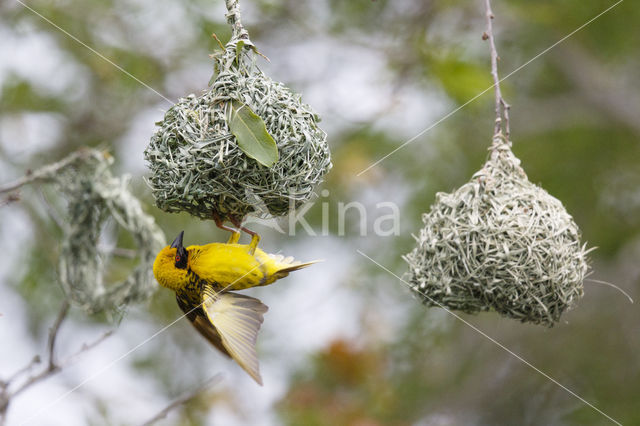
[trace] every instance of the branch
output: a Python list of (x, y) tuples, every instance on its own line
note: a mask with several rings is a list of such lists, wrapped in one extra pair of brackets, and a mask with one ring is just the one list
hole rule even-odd
[(180, 406), (185, 404), (203, 392), (208, 388), (219, 381), (222, 377), (221, 374), (217, 374), (207, 380), (195, 389), (184, 394), (173, 401), (166, 407), (153, 417), (142, 424), (141, 426), (149, 426), (166, 417), (171, 411)]
[(39, 355), (35, 355), (32, 359), (28, 364), (15, 372), (10, 378), (5, 381), (0, 381), (0, 388), (8, 388), (9, 385), (19, 377), (24, 374), (32, 370), (35, 366), (41, 362), (41, 359)]
[(55, 355), (55, 348), (56, 340), (60, 326), (66, 317), (69, 311), (70, 306), (68, 301), (65, 299), (52, 328), (50, 329), (50, 333), (48, 343), (48, 350), (49, 368), (51, 369), (56, 368)]
[(26, 175), (12, 182), (0, 185), (0, 193), (4, 193), (12, 191), (32, 182), (39, 180), (48, 180), (61, 169), (66, 167), (79, 159), (88, 157), (91, 153), (91, 151), (86, 149), (80, 149), (62, 160), (58, 162), (43, 166), (43, 167), (35, 171), (27, 171)]
[(250, 41), (248, 32), (243, 26), (241, 21), (241, 17), (239, 5), (239, 0), (226, 0), (226, 6), (228, 13), (226, 14), (227, 22), (231, 27), (232, 31), (232, 40), (244, 40), (246, 45), (252, 45), (254, 44)]
[(2, 200), (0, 200), (0, 207), (3, 207), (10, 204), (14, 202), (20, 201), (20, 196), (18, 192), (17, 191), (12, 193), (11, 193)]
[(70, 304), (65, 300), (51, 329), (50, 329), (47, 347), (48, 358), (47, 367), (37, 375), (31, 376), (14, 391), (9, 394), (9, 398), (13, 398), (34, 384), (52, 375), (60, 370), (60, 366), (56, 363), (55, 354), (55, 347), (59, 330), (68, 313)]
[(503, 123), (504, 125), (504, 133), (508, 142), (510, 137), (509, 114), (510, 105), (505, 102), (502, 96), (500, 88), (500, 81), (498, 73), (498, 64), (499, 56), (495, 44), (492, 23), (494, 15), (491, 9), (490, 0), (485, 0), (487, 28), (482, 38), (489, 41), (491, 58), (491, 73), (493, 78), (495, 93), (495, 112), (496, 118), (494, 130), (494, 136), (501, 134)]
[[(270, 59), (258, 51), (256, 46), (250, 39), (248, 31), (244, 28), (242, 24), (239, 4), (239, 0), (226, 0), (225, 4), (228, 11), (226, 15), (227, 22), (231, 27), (232, 35), (230, 43), (236, 43), (241, 40), (244, 42), (244, 47), (249, 48), (256, 54), (268, 61)], [(216, 35), (212, 34), (221, 46), (222, 44)], [(233, 45), (237, 47), (237, 44)]]
[(43, 371), (36, 375), (31, 376), (14, 391), (9, 391), (8, 387), (17, 377), (30, 370), (36, 364), (40, 362), (39, 356), (34, 357), (27, 366), (22, 368), (12, 375), (10, 379), (2, 383), (2, 388), (0, 392), (0, 425), (5, 423), (6, 415), (11, 399), (29, 387), (58, 371), (59, 369), (55, 362), (55, 344), (60, 326), (68, 314), (69, 308), (68, 302), (65, 299), (52, 328), (50, 329), (48, 343), (48, 361), (47, 366)]
[(58, 365), (60, 369), (72, 363), (77, 357), (86, 352), (92, 349), (97, 346), (113, 334), (115, 330), (109, 330), (101, 335), (98, 339), (90, 343), (86, 343), (82, 344), (80, 348), (76, 352), (71, 355), (67, 357), (61, 362)]
[(60, 328), (67, 316), (70, 308), (69, 302), (65, 300), (62, 305), (54, 323), (50, 330), (47, 345), (47, 365), (40, 373), (30, 376), (14, 390), (9, 390), (10, 384), (23, 374), (29, 371), (37, 364), (41, 362), (39, 355), (34, 357), (27, 366), (23, 367), (15, 373), (6, 381), (0, 381), (0, 425), (4, 424), (6, 420), (6, 414), (11, 400), (15, 397), (35, 384), (57, 373), (70, 363), (78, 356), (96, 346), (113, 333), (112, 330), (104, 334), (98, 339), (92, 343), (83, 345), (77, 352), (69, 356), (62, 361), (58, 361), (55, 354), (56, 344)]

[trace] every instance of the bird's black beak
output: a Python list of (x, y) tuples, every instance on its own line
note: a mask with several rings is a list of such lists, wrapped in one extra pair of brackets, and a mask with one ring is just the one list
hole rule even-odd
[(181, 231), (180, 233), (175, 239), (170, 247), (173, 248), (178, 248), (178, 249), (183, 247), (183, 239), (184, 231)]

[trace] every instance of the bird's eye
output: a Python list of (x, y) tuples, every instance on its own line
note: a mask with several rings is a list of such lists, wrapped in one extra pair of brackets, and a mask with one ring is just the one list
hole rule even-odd
[(174, 260), (175, 258), (175, 267), (182, 269), (185, 269), (187, 266), (188, 253), (183, 248), (176, 253)]

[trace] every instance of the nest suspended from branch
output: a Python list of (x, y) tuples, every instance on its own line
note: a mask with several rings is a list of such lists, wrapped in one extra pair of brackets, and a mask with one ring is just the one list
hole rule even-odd
[[(232, 39), (222, 53), (214, 56), (216, 76), (211, 87), (199, 96), (191, 95), (181, 99), (167, 111), (145, 152), (145, 157), (152, 173), (148, 180), (158, 207), (167, 212), (185, 211), (203, 219), (212, 219), (213, 212), (223, 219), (241, 219), (249, 213), (282, 216), (311, 199), (314, 190), (331, 166), (330, 154), (325, 134), (317, 125), (319, 118), (308, 105), (302, 103), (300, 97), (282, 84), (272, 80), (255, 65), (255, 53), (250, 50), (253, 45), (247, 42)], [(279, 159), (273, 166), (267, 167), (247, 156), (239, 146), (228, 125), (231, 104), (235, 101), (244, 104), (263, 120), (278, 149)]]
[[(117, 178), (112, 176), (109, 168), (114, 160), (108, 154), (94, 150), (83, 150), (63, 168), (50, 177), (68, 201), (68, 223), (64, 233), (59, 263), (59, 278), (68, 299), (90, 313), (113, 310), (129, 304), (146, 300), (157, 287), (152, 271), (152, 266), (157, 252), (164, 244), (165, 238), (152, 217), (144, 213), (138, 199), (127, 190), (128, 177)], [(106, 220), (110, 218), (132, 235), (137, 247), (135, 253), (139, 259), (137, 265), (122, 282), (105, 282), (106, 269), (109, 264), (109, 256), (98, 249), (101, 231)]]
[(580, 243), (580, 230), (560, 201), (529, 181), (518, 160), (511, 151), (510, 143), (497, 136), (493, 142), (490, 158), (469, 182), (450, 194), (438, 193), (430, 212), (423, 216), (424, 227), (416, 238), (418, 247), (404, 257), (410, 266), (409, 281), (415, 291), (428, 306), (439, 306), (470, 313), (493, 310), (504, 316), (527, 322), (551, 326), (558, 322), (561, 314), (583, 295), (583, 280), (588, 270), (586, 247)]

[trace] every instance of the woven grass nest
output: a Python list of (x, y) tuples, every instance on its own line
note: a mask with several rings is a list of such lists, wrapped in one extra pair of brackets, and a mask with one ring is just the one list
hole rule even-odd
[(408, 281), (427, 306), (438, 306), (470, 313), (485, 311), (495, 311), (504, 316), (527, 322), (551, 326), (558, 322), (561, 314), (583, 295), (583, 280), (588, 271), (586, 246), (581, 244), (579, 228), (560, 201), (529, 181), (518, 160), (511, 151), (511, 143), (497, 136), (493, 142), (489, 159), (470, 181), (451, 194), (438, 193), (430, 212), (423, 216), (424, 227), (416, 238), (418, 247), (404, 257), (410, 267)]
[[(213, 213), (223, 220), (240, 219), (250, 213), (277, 216), (285, 215), (312, 198), (315, 189), (331, 166), (330, 154), (325, 134), (318, 126), (319, 118), (308, 105), (301, 102), (301, 98), (281, 83), (273, 81), (255, 65), (255, 53), (241, 41), (231, 40), (222, 53), (214, 56), (216, 75), (211, 86), (199, 96), (191, 95), (181, 99), (167, 111), (144, 154), (152, 173), (148, 180), (158, 207), (167, 212), (185, 211), (203, 219), (211, 219)], [(234, 101), (242, 102), (263, 120), (278, 149), (279, 159), (272, 167), (266, 167), (246, 155), (239, 146), (228, 125), (230, 107)]]

